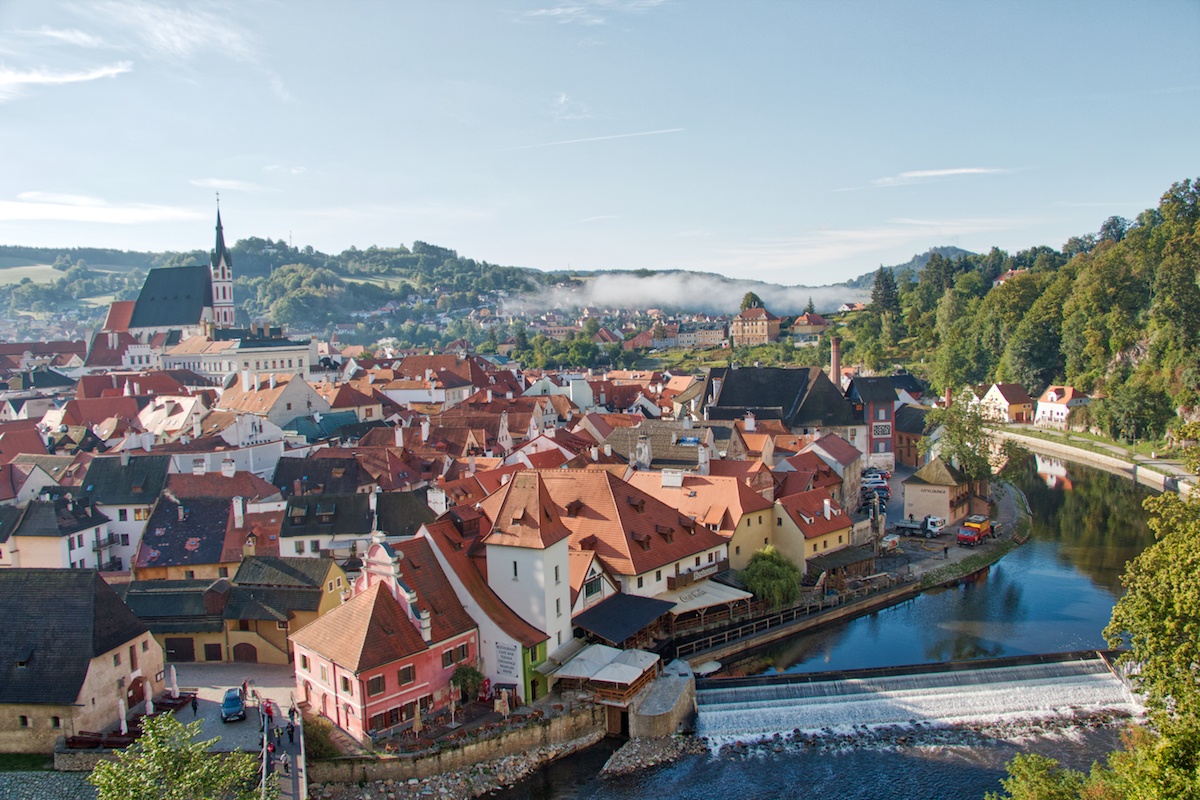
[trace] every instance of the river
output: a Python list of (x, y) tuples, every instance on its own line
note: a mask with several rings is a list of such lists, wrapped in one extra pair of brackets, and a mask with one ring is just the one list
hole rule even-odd
[[(745, 659), (747, 671), (807, 672), (1103, 648), (1102, 630), (1121, 591), (1120, 575), (1126, 562), (1153, 541), (1140, 503), (1150, 492), (1124, 479), (1097, 470), (1041, 457), (1031, 457), (1012, 479), (1028, 498), (1033, 517), (1031, 540), (972, 581), (957, 587), (927, 592), (905, 603), (771, 646)], [(1068, 729), (1017, 741), (1004, 737), (948, 736), (928, 731), (915, 746), (852, 747), (832, 750), (759, 747), (741, 753), (690, 757), (656, 771), (612, 782), (593, 778), (609, 751), (603, 748), (553, 764), (521, 784), (495, 796), (505, 798), (628, 800), (648, 797), (670, 800), (723, 796), (741, 799), (793, 797), (822, 798), (981, 798), (984, 792), (998, 789), (1005, 762), (1025, 746), (1082, 768), (1117, 745), (1117, 734), (1112, 728), (1095, 730)]]

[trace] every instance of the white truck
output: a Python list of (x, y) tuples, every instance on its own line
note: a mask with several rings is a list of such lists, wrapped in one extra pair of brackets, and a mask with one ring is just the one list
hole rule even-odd
[(933, 539), (941, 533), (942, 522), (940, 518), (929, 515), (920, 520), (902, 520), (896, 523), (893, 528), (894, 532), (906, 536), (922, 536), (927, 539)]

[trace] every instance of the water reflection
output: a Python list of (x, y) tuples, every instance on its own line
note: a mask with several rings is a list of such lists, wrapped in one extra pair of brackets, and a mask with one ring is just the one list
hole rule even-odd
[(925, 593), (911, 601), (838, 625), (769, 646), (734, 666), (748, 673), (767, 671), (808, 672), (1099, 648), (1105, 646), (1101, 634), (1121, 589), (1120, 576), (1127, 562), (1153, 541), (1140, 503), (1150, 492), (1126, 479), (1067, 462), (1039, 462), (1032, 457), (1016, 471), (1013, 480), (1027, 495), (1033, 514), (1032, 539), (986, 571), (959, 586)]

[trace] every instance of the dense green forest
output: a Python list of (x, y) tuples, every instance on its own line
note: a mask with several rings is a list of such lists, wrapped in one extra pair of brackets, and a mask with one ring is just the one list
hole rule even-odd
[[(841, 331), (848, 342), (847, 358), (881, 370), (893, 363), (904, 363), (925, 376), (937, 391), (1000, 381), (1020, 383), (1035, 397), (1052, 383), (1066, 383), (1104, 399), (1089, 406), (1090, 422), (1114, 437), (1135, 439), (1159, 436), (1177, 413), (1188, 419), (1200, 404), (1200, 284), (1200, 183), (1187, 180), (1172, 185), (1158, 205), (1130, 220), (1111, 216), (1096, 233), (1073, 237), (1059, 250), (1042, 246), (1010, 255), (1000, 250), (950, 259), (935, 252), (915, 279), (881, 268), (875, 276), (869, 310), (855, 315)], [(1022, 270), (994, 287), (993, 281), (1012, 270)]]

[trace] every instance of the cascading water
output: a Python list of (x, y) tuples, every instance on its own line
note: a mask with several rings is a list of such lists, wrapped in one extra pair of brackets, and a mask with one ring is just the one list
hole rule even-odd
[(843, 733), (858, 727), (906, 726), (920, 722), (945, 725), (1046, 718), (1109, 710), (1122, 715), (1137, 715), (1141, 709), (1125, 684), (1111, 673), (1101, 659), (855, 679), (783, 683), (748, 687), (703, 689), (697, 692), (698, 709), (697, 734), (707, 738), (714, 749), (732, 742), (761, 740), (798, 731)]

